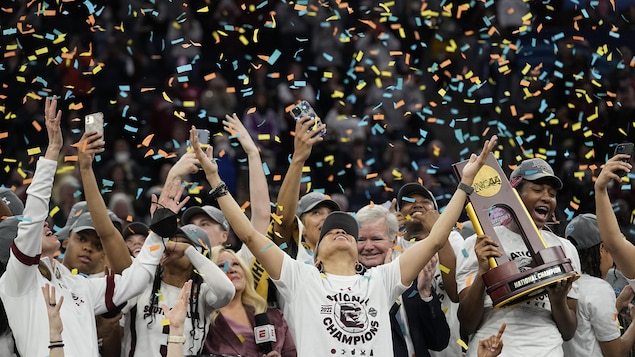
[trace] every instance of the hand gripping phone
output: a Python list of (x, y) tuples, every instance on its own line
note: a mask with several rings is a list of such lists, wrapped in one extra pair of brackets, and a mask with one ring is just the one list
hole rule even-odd
[[(632, 143), (621, 143), (616, 146), (616, 148), (614, 154), (614, 156), (620, 154), (626, 154), (631, 156), (631, 158), (627, 159), (622, 159), (623, 162), (630, 162), (630, 160), (633, 156), (634, 151), (634, 147), (635, 145)], [(628, 173), (622, 170), (619, 170), (615, 172), (618, 176), (622, 177), (626, 175)]]
[[(306, 100), (302, 100), (297, 103), (290, 111), (292, 115), (296, 121), (306, 116), (308, 116), (313, 119), (315, 119), (315, 122), (313, 128), (318, 127), (322, 124), (321, 120), (312, 107)], [(319, 136), (326, 136), (326, 127), (319, 132)]]
[(85, 132), (96, 131), (101, 135), (103, 141), (104, 127), (104, 116), (102, 112), (95, 112), (97, 113), (87, 114), (84, 119)]

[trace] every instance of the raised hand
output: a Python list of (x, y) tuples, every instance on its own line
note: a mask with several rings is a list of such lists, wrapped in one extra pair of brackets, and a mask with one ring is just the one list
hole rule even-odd
[(189, 200), (190, 196), (186, 196), (182, 201), (181, 197), (185, 187), (181, 185), (180, 180), (176, 179), (166, 183), (158, 199), (154, 194), (152, 195), (150, 211), (151, 215), (153, 216), (156, 210), (161, 207), (170, 209), (172, 212), (177, 213), (182, 209)]
[(49, 321), (49, 328), (51, 341), (61, 341), (61, 335), (63, 330), (63, 326), (60, 315), (60, 310), (65, 297), (61, 296), (58, 302), (56, 299), (56, 292), (55, 287), (45, 284), (41, 289), (44, 297), (44, 301), (46, 305)]
[(231, 136), (235, 136), (245, 152), (248, 156), (251, 153), (258, 153), (258, 148), (251, 136), (240, 120), (234, 112), (232, 115), (226, 115), (224, 121), (223, 119), (224, 130), (228, 132)]
[(431, 296), (432, 290), (432, 282), (436, 269), (438, 258), (435, 254), (421, 271), (418, 276), (417, 285), (417, 290), (419, 293), (420, 297), (425, 298)]
[(327, 126), (323, 122), (320, 126), (315, 126), (315, 120), (307, 116), (300, 119), (296, 122), (294, 144), (294, 149), (293, 158), (303, 162), (307, 160), (310, 155), (312, 147), (315, 143), (323, 141), (323, 137), (317, 134)]
[(188, 280), (183, 286), (177, 299), (172, 309), (169, 309), (166, 305), (162, 303), (161, 306), (164, 312), (166, 320), (169, 320), (170, 328), (170, 334), (174, 335), (180, 333), (182, 334), (187, 311), (188, 309), (188, 300), (190, 295), (192, 280)]
[(89, 132), (85, 132), (79, 142), (73, 145), (77, 148), (78, 158), (79, 163), (81, 167), (86, 168), (91, 166), (93, 161), (96, 154), (104, 151), (105, 142), (101, 139), (102, 135), (95, 131), (91, 131)]
[(478, 156), (473, 153), (470, 157), (467, 164), (464, 167), (462, 171), (462, 176), (463, 180), (468, 180), (470, 185), (472, 184), (473, 180), (480, 169), (485, 163), (488, 155), (493, 149), (498, 139), (496, 135), (493, 135), (491, 139), (484, 142), (483, 147), (481, 152)]
[(497, 335), (493, 335), (486, 339), (480, 340), (478, 346), (477, 357), (494, 357), (499, 355), (502, 351), (503, 345), (502, 336), (504, 331), (506, 327), (506, 323), (503, 323), (498, 331)]
[(199, 171), (198, 160), (196, 159), (196, 155), (192, 152), (188, 152), (183, 154), (179, 160), (173, 165), (169, 172), (168, 176), (169, 180), (177, 179), (182, 180), (186, 175), (190, 174), (194, 174)]
[(404, 225), (405, 225), (406, 221), (407, 221), (405, 217), (401, 212), (396, 209), (397, 202), (397, 198), (393, 198), (390, 206), (389, 211), (395, 215), (398, 221), (398, 223), (400, 227)]
[(606, 190), (609, 184), (613, 180), (620, 183), (621, 178), (616, 172), (620, 170), (627, 172), (631, 171), (632, 166), (630, 163), (621, 161), (621, 160), (630, 158), (630, 155), (624, 154), (618, 154), (609, 159), (602, 167), (602, 169), (594, 185), (597, 191), (602, 191)]
[(62, 115), (61, 110), (57, 110), (57, 97), (53, 95), (53, 98), (46, 98), (45, 101), (45, 111), (44, 109), (45, 124), (48, 136), (48, 146), (45, 154), (45, 158), (53, 160), (57, 160), (59, 153), (63, 146), (63, 137), (60, 125)]
[(201, 166), (205, 172), (206, 176), (214, 174), (218, 172), (218, 167), (213, 157), (213, 147), (210, 145), (204, 153), (197, 138), (196, 131), (196, 127), (192, 126), (190, 133), (190, 142), (192, 146), (193, 151)]

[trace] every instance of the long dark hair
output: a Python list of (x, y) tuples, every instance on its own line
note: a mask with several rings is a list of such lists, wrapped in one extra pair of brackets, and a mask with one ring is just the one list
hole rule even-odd
[[(189, 301), (189, 314), (193, 328), (190, 332), (193, 342), (195, 339), (195, 329), (201, 329), (205, 332), (205, 327), (207, 326), (207, 315), (203, 313), (201, 317), (199, 310), (199, 306), (198, 301), (200, 297), (200, 288), (203, 281), (202, 277), (192, 269), (192, 272), (190, 278), (192, 282)], [(152, 290), (149, 297), (149, 308), (143, 315), (144, 320), (149, 318), (147, 325), (149, 329), (155, 321), (155, 307), (159, 307), (159, 293), (161, 282), (163, 269), (161, 265), (158, 264), (152, 286)], [(203, 334), (203, 338), (205, 338), (205, 333)]]
[(595, 277), (603, 279), (602, 273), (600, 267), (601, 258), (600, 257), (600, 243), (592, 247), (584, 249), (579, 249), (578, 254), (580, 259), (581, 267), (582, 272)]

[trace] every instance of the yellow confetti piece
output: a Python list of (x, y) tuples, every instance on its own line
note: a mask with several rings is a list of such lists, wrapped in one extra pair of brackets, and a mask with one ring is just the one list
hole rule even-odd
[(241, 343), (244, 343), (245, 339), (241, 334), (238, 334), (237, 336)]
[(456, 340), (457, 344), (459, 344), (462, 348), (467, 350), (468, 348), (467, 344), (461, 339)]
[(172, 103), (173, 102), (171, 98), (169, 97), (165, 91), (163, 92), (162, 93), (164, 100), (170, 103)]
[(60, 207), (58, 206), (54, 206), (56, 207), (53, 207), (49, 213), (49, 216), (52, 217), (56, 215), (60, 210)]
[(258, 134), (257, 139), (257, 140), (262, 141), (266, 141), (270, 140), (271, 136), (270, 134)]
[(450, 270), (449, 268), (441, 264), (439, 264), (439, 267), (440, 271), (444, 273), (445, 274), (449, 274)]
[(72, 275), (77, 275), (78, 273), (78, 269), (75, 268), (71, 270)]
[(167, 326), (170, 325), (170, 320), (168, 319), (164, 319), (161, 321), (161, 325), (163, 326)]
[(42, 47), (44, 48), (37, 49), (35, 52), (35, 54), (39, 56), (40, 55), (47, 53), (48, 53), (48, 47)]
[(207, 13), (209, 12), (209, 8), (208, 6), (204, 6), (204, 7), (197, 10), (198, 13)]
[(31, 148), (27, 150), (27, 153), (29, 156), (34, 155), (41, 153), (41, 148), (39, 147), (34, 147), (36, 148)]

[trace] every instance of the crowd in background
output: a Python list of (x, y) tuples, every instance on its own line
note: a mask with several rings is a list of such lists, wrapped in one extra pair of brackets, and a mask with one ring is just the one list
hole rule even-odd
[[(63, 122), (67, 155), (72, 156), (71, 144), (80, 139), (83, 115), (102, 110), (106, 119), (106, 151), (97, 158), (97, 177), (108, 205), (122, 220), (145, 220), (150, 195), (160, 187), (170, 166), (185, 150), (189, 125), (193, 124), (219, 134), (224, 114), (236, 112), (260, 147), (272, 197), (276, 194), (292, 150), (294, 119), (286, 112), (291, 104), (302, 98), (310, 102), (329, 128), (325, 140), (313, 150), (303, 182), (307, 188), (332, 195), (353, 211), (372, 201), (385, 202), (405, 183), (421, 179), (444, 207), (457, 184), (449, 166), (464, 157), (485, 132), (497, 133), (506, 149), (502, 153), (508, 164), (536, 155), (545, 158), (565, 181), (555, 216), (565, 223), (577, 212), (593, 212), (592, 187), (595, 166), (604, 161), (617, 142), (632, 140), (632, 116), (635, 109), (635, 65), (632, 54), (635, 6), (632, 1), (552, 1), (548, 3), (516, 1), (401, 1), (390, 3), (325, 1), (271, 2), (247, 1), (137, 1), (39, 2), (11, 2), (2, 8), (4, 62), (0, 71), (0, 109), (4, 118), (0, 124), (3, 173), (0, 184), (12, 187), (24, 198), (24, 181), (33, 173), (30, 150), (44, 141), (40, 100), (43, 95), (58, 94), (66, 110)], [(212, 141), (221, 161), (221, 171), (240, 203), (247, 200), (247, 160), (233, 137), (214, 135)], [(74, 202), (82, 200), (77, 171), (68, 166), (56, 183), (51, 204), (57, 228), (62, 227)], [(634, 195), (627, 189), (614, 202), (627, 236), (635, 236), (631, 226)], [(200, 176), (192, 175), (190, 181), (203, 181)]]

